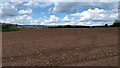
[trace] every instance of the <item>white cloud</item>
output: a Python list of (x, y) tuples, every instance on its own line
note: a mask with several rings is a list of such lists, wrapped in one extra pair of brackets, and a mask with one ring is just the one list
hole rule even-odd
[(32, 14), (32, 10), (30, 9), (28, 10), (19, 10), (19, 12), (17, 13), (22, 14)]
[[(3, 10), (1, 11), (0, 12), (0, 16), (2, 15), (3, 20), (0, 21), (12, 22), (10, 23), (26, 24), (69, 24), (67, 25), (72, 24), (82, 24), (91, 25), (104, 24), (106, 22), (110, 23), (115, 20), (117, 19), (118, 15), (117, 8), (117, 4), (113, 3), (104, 2), (102, 3), (86, 2), (87, 3), (80, 2), (76, 3), (78, 2), (63, 2), (59, 3), (61, 2), (55, 3), (56, 4), (52, 7), (50, 7), (49, 6), (53, 5), (53, 3), (49, 3), (45, 2), (46, 3), (35, 2), (31, 1), (33, 2), (21, 3), (12, 3), (8, 2), (2, 3), (0, 7)], [(49, 7), (49, 8), (50, 9), (46, 9), (49, 10), (48, 14), (55, 14), (51, 12), (53, 11), (54, 12), (67, 13), (65, 17), (63, 17), (63, 19), (60, 18), (54, 15), (50, 15), (52, 16), (45, 18), (44, 17), (41, 19), (34, 19), (28, 14), (32, 14), (32, 9), (37, 8), (36, 7), (43, 8), (47, 7)], [(82, 12), (78, 11), (82, 9), (81, 6), (88, 7), (92, 7), (96, 8), (94, 7), (104, 6), (108, 6), (112, 8), (112, 10), (107, 10), (101, 9), (95, 8), (97, 9), (89, 9), (85, 11)], [(43, 12), (42, 11), (38, 14), (49, 16), (48, 15), (47, 15)], [(67, 15), (72, 14), (70, 15), (73, 17), (69, 18), (70, 16)], [(19, 8), (22, 10), (17, 10)], [(100, 23), (100, 21), (102, 22), (103, 20), (103, 23)], [(26, 9), (21, 9), (21, 8), (25, 8)], [(114, 8), (116, 9), (113, 9)], [(81, 22), (78, 22), (79, 21)], [(51, 22), (53, 23), (50, 23)]]
[(2, 22), (15, 24), (22, 24), (27, 25), (25, 24), (30, 24), (30, 21), (31, 23), (33, 19), (31, 19), (33, 18), (28, 15), (20, 15), (22, 16), (17, 16), (5, 18), (0, 21)]
[(97, 17), (98, 19), (98, 17), (101, 18), (101, 17), (104, 18), (105, 16), (100, 13), (104, 13), (104, 10), (102, 9), (95, 8), (94, 10), (88, 9), (87, 11), (83, 11), (80, 15), (81, 15), (81, 19), (80, 17), (79, 21), (88, 21), (93, 19)]
[(31, 7), (38, 7), (39, 6), (38, 2), (35, 2), (32, 1), (25, 3), (24, 6)]
[(96, 8), (97, 7), (101, 7), (106, 6), (108, 8), (116, 8), (117, 10), (117, 3), (115, 2), (59, 2), (55, 3), (53, 8), (53, 12), (67, 13), (75, 13), (80, 11), (81, 7), (86, 7), (91, 8), (92, 7)]
[(15, 6), (9, 3), (5, 2), (6, 3), (1, 3), (1, 7), (2, 13), (1, 12), (2, 18), (15, 16), (17, 15), (18, 11)]
[(67, 22), (71, 21), (70, 20), (68, 16), (66, 15), (63, 19), (62, 21)]
[(45, 2), (40, 2), (30, 1), (26, 3), (23, 5), (31, 8), (33, 8), (38, 7), (43, 8), (47, 7), (53, 4), (54, 3), (47, 2), (49, 3)]
[(117, 15), (117, 10), (112, 9), (114, 10), (106, 10), (95, 8), (96, 9), (91, 10), (93, 9), (89, 9), (80, 13), (71, 14), (71, 16), (77, 16), (78, 17), (80, 22), (86, 22), (89, 21), (98, 22), (102, 21), (100, 22), (111, 22), (117, 19), (118, 15), (117, 17), (118, 13)]
[(27, 15), (21, 15), (23, 16), (18, 16), (17, 15), (16, 20), (20, 21), (18, 20), (23, 21), (28, 21), (32, 19), (33, 18)]
[[(88, 1), (93, 2), (118, 2), (120, 0), (33, 0), (36, 2), (90, 2)], [(2, 0), (2, 2), (7, 2), (5, 1), (14, 2), (18, 2), (20, 1), (27, 2), (31, 0)]]
[(112, 25), (113, 22), (97, 22), (89, 21), (87, 22), (80, 22), (76, 23), (76, 25), (80, 25), (93, 26), (98, 26), (107, 24)]
[(51, 15), (49, 21), (50, 22), (57, 22), (59, 19), (57, 16), (53, 15)]
[(8, 2), (17, 7), (23, 7), (23, 1), (20, 1), (16, 2)]

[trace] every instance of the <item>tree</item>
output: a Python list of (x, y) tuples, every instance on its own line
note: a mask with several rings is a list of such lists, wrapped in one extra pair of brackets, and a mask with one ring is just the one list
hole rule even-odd
[(109, 26), (107, 25), (109, 24), (105, 24), (105, 27)]
[(116, 27), (120, 27), (120, 20), (116, 20), (114, 21), (112, 26)]

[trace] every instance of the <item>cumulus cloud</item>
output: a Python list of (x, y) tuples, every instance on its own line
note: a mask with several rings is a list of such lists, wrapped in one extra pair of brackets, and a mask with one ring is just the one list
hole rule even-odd
[[(90, 2), (88, 1), (93, 2), (118, 2), (120, 0), (33, 0), (36, 2)], [(16, 2), (20, 1), (27, 2), (31, 0), (2, 0), (2, 2), (7, 2), (5, 1), (10, 2)]]
[[(28, 2), (22, 2), (18, 3), (20, 2), (15, 3), (9, 2), (3, 2), (0, 6), (0, 7), (2, 10), (0, 12), (0, 17), (1, 15), (3, 20), (0, 19), (1, 21), (15, 23), (22, 24), (26, 25), (24, 24), (41, 24), (45, 25), (43, 24), (57, 25), (61, 24), (66, 25), (64, 24), (73, 25), (77, 24), (80, 25), (91, 25), (95, 24), (93, 25), (98, 25), (102, 24), (107, 23), (111, 24), (113, 21), (117, 19), (118, 15), (117, 4), (115, 3), (101, 2), (103, 3), (89, 2), (84, 3), (82, 2), (58, 2), (54, 3), (54, 6), (52, 2), (50, 3), (44, 2), (46, 3), (42, 2), (35, 2), (32, 1)], [(39, 7), (41, 11), (41, 8), (47, 10), (49, 14), (45, 14), (47, 13), (43, 11), (38, 12), (40, 16), (36, 17), (35, 18), (34, 13), (31, 17), (30, 13), (31, 14), (35, 11), (36, 13), (36, 11), (32, 9), (36, 9), (36, 7)], [(58, 11), (60, 13), (64, 13), (65, 15), (66, 16), (62, 15), (61, 16), (61, 17), (57, 17), (57, 15)], [(100, 9), (102, 5), (104, 7), (107, 8), (109, 9)], [(86, 7), (87, 7), (88, 10), (81, 9), (85, 7)], [(91, 8), (92, 6), (92, 9), (88, 9), (89, 7)], [(43, 17), (42, 15), (46, 16), (47, 17)], [(42, 19), (39, 19), (37, 18), (41, 18)], [(108, 8), (109, 6), (111, 8)], [(47, 9), (45, 8), (48, 7)], [(108, 7), (106, 7), (107, 5)], [(19, 8), (19, 12), (18, 10)], [(33, 19), (32, 17), (33, 15)], [(99, 8), (96, 8), (97, 7)], [(93, 9), (94, 8), (96, 9)], [(56, 13), (53, 13), (54, 12)], [(51, 15), (52, 14), (54, 15)], [(59, 16), (59, 13), (58, 15)]]
[(87, 21), (95, 19), (97, 17), (98, 18), (102, 18), (100, 17), (104, 18), (105, 16), (102, 14), (100, 14), (105, 12), (103, 11), (105, 10), (96, 8), (94, 10), (88, 9), (87, 11), (83, 11), (80, 15), (82, 17), (78, 20), (80, 21)]
[(32, 19), (33, 18), (27, 15), (21, 15), (23, 16), (18, 16), (17, 15), (16, 20), (21, 21), (28, 21)]
[(111, 22), (117, 19), (118, 15), (117, 17), (117, 10), (112, 9), (114, 10), (106, 10), (95, 8), (96, 9), (91, 10), (93, 9), (89, 9), (80, 13), (71, 14), (72, 16), (76, 16), (80, 19), (77, 21), (82, 22), (92, 21), (95, 22), (101, 22), (99, 21), (104, 22)]
[(22, 14), (32, 14), (32, 10), (30, 9), (28, 10), (19, 10), (19, 12), (17, 13)]
[(15, 24), (24, 24), (24, 25), (28, 24), (33, 20), (32, 17), (31, 17), (28, 15), (19, 15), (21, 16), (17, 16), (5, 18), (1, 20), (0, 21), (2, 22)]
[(22, 1), (19, 1), (15, 2), (8, 2), (17, 7), (23, 7), (23, 3), (25, 2)]
[(80, 25), (93, 26), (98, 26), (108, 24), (108, 25), (112, 25), (112, 22), (97, 22), (90, 21), (86, 22), (80, 22), (76, 23), (76, 25)]
[(59, 19), (60, 18), (54, 15), (51, 15), (49, 21), (50, 22), (57, 22)]
[(60, 21), (60, 18), (54, 15), (50, 15), (50, 17), (48, 17), (40, 18), (39, 21), (41, 24), (45, 24), (56, 23)]
[(9, 3), (6, 2), (1, 4), (1, 8), (2, 12), (1, 11), (2, 18), (15, 16), (17, 15), (18, 11), (15, 6)]
[(53, 4), (54, 3), (46, 2), (39, 2), (31, 1), (26, 3), (25, 2), (24, 6), (32, 8), (38, 7), (43, 8), (47, 7)]
[(99, 2), (58, 2), (54, 4), (53, 12), (67, 13), (73, 13), (80, 12), (78, 11), (82, 8), (80, 7), (85, 7), (89, 8), (94, 7), (95, 8), (96, 7), (100, 7), (105, 6), (109, 8), (117, 8), (117, 3), (113, 2), (115, 3), (111, 2), (113, 3), (107, 2), (101, 2), (103, 3)]
[(69, 22), (70, 20), (68, 16), (66, 15), (63, 19), (62, 21), (65, 22)]

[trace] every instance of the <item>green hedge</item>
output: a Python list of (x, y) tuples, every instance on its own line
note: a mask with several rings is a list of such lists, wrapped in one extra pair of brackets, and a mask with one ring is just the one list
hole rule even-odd
[(4, 28), (1, 30), (0, 31), (5, 32), (16, 31), (20, 30), (18, 29), (20, 28)]

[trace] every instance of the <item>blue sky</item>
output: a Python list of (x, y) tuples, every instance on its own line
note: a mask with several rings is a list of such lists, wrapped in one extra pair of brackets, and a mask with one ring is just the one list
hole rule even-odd
[(0, 5), (1, 10), (0, 13), (1, 19), (0, 17), (0, 22), (9, 23), (24, 25), (102, 25), (107, 24), (111, 25), (113, 22), (113, 21), (118, 19), (118, 3), (116, 2), (110, 2), (106, 0), (108, 2), (52, 2), (47, 2), (49, 1), (44, 2), (30, 1), (22, 2), (16, 1), (18, 2), (6, 2), (8, 1), (1, 2), (1, 7)]

